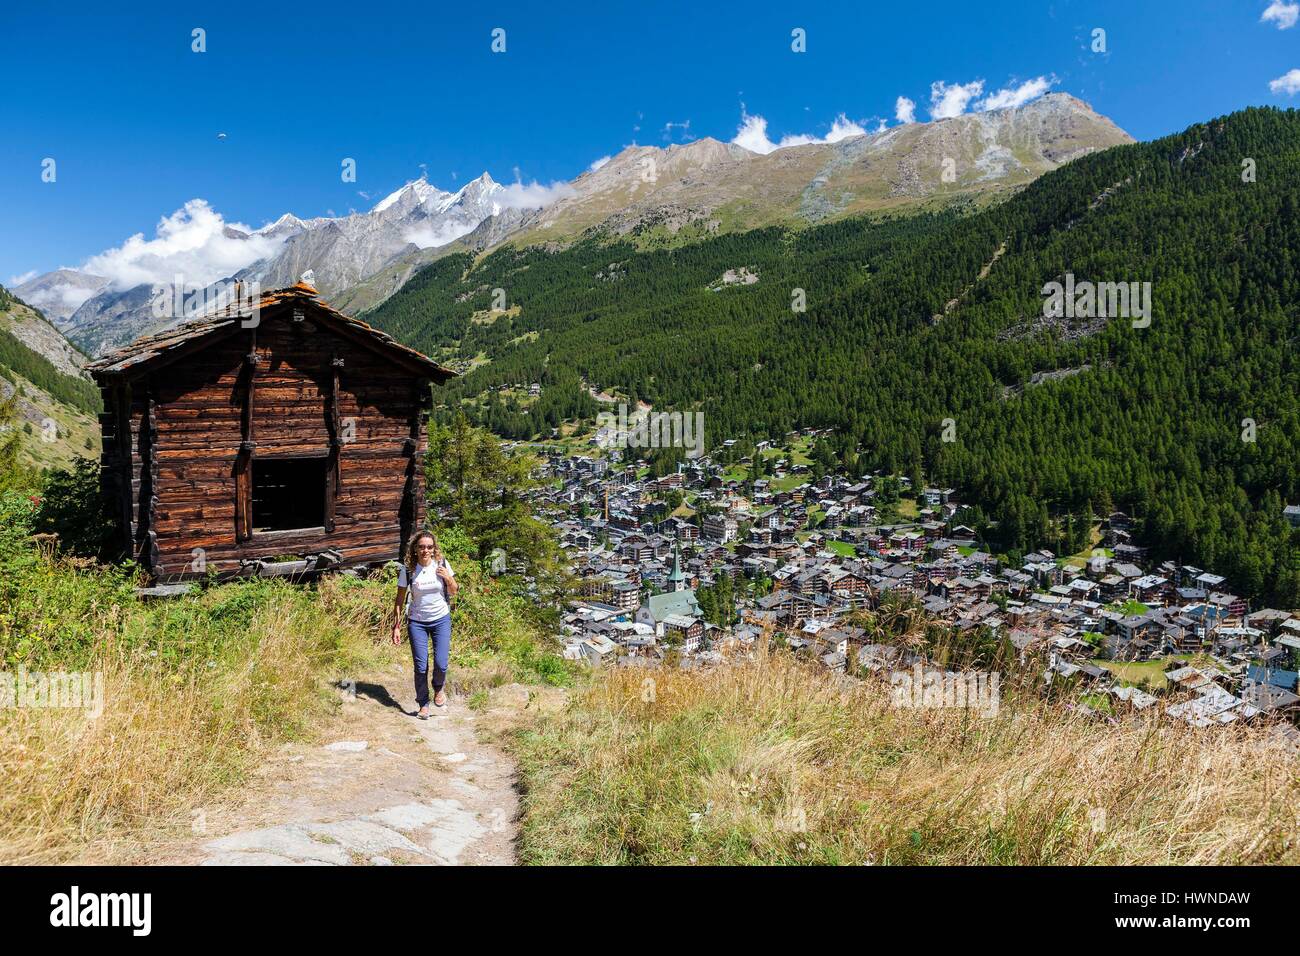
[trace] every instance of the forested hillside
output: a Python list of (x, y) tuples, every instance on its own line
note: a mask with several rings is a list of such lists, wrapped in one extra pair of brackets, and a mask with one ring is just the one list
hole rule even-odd
[[(529, 409), (490, 402), (479, 415), (504, 435), (538, 432), (565, 416), (590, 412), (578, 381), (644, 398), (662, 409), (703, 409), (710, 443), (744, 434), (777, 436), (795, 427), (836, 427), (836, 452), (851, 469), (892, 469), (956, 486), (998, 523), (989, 533), (1000, 546), (1016, 551), (1046, 542), (1058, 517), (1123, 508), (1138, 517), (1140, 538), (1159, 556), (1178, 557), (1229, 575), (1235, 588), (1261, 601), (1300, 605), (1300, 539), (1282, 517), (1283, 504), (1300, 499), (1300, 277), (1300, 113), (1252, 108), (1155, 142), (1116, 147), (1048, 173), (1011, 200), (975, 214), (846, 221), (793, 233), (776, 229), (726, 236), (680, 249), (637, 253), (630, 245), (590, 241), (564, 251), (502, 249), (475, 264), (465, 255), (435, 262), (367, 319), (418, 347), (477, 365), (445, 393), (452, 402), (503, 383), (542, 382), (542, 399)], [(1045, 319), (1043, 286), (1068, 272), (1080, 281), (1153, 283), (1150, 327), (1119, 319)], [(759, 279), (724, 287), (725, 272), (745, 267)], [(490, 312), (495, 289), (503, 290), (507, 312)], [(807, 312), (792, 311), (798, 289), (806, 296)]]
[(43, 316), (17, 299), (4, 287), (0, 286), (0, 374), (13, 373), (42, 389), (55, 399), (89, 414), (97, 414), (100, 404), (98, 388), (85, 375), (71, 375), (55, 366), (50, 359), (31, 348), (10, 330), (19, 322), (44, 322)]
[(80, 368), (85, 358), (36, 310), (0, 286), (0, 402), (9, 402), (14, 419), (3, 426), (17, 433), (18, 458), (25, 467), (40, 469), (71, 466), (78, 456), (98, 457), (99, 430), (96, 418), (101, 406), (98, 388)]

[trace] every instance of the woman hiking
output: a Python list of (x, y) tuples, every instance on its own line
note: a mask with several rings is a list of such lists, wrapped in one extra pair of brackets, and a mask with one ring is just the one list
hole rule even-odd
[(445, 708), (446, 696), (444, 688), (448, 664), (451, 628), (450, 603), (458, 589), (453, 570), (442, 554), (434, 534), (424, 530), (412, 541), (406, 560), (399, 571), (391, 639), (394, 645), (401, 643), (401, 618), (409, 589), (410, 601), (407, 611), (407, 624), (414, 665), (414, 679), (419, 719), (429, 718), (429, 655), (431, 642), (433, 647), (432, 687), (434, 692), (433, 705), (438, 708)]

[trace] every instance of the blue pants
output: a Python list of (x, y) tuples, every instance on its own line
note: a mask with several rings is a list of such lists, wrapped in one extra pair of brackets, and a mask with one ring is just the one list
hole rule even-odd
[(429, 652), (431, 640), (434, 651), (432, 685), (435, 694), (444, 686), (449, 659), (451, 620), (449, 614), (433, 622), (421, 622), (408, 619), (408, 631), (414, 662), (414, 681), (418, 707), (425, 707), (429, 701)]

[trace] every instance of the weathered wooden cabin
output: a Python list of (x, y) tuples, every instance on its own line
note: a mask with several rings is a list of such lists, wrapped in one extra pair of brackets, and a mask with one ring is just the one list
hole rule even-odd
[(123, 548), (160, 581), (174, 581), (214, 572), (220, 575), (287, 573), (378, 564), (396, 558), (423, 521), (424, 420), (434, 386), (454, 374), (374, 328), (326, 305), (311, 287), (302, 283), (224, 308), (139, 340), (87, 367), (104, 395), (102, 485), (120, 525)]

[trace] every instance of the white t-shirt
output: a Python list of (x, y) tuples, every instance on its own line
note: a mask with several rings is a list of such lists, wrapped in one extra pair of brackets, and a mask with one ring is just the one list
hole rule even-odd
[(446, 598), (445, 587), (436, 570), (439, 564), (446, 568), (453, 580), (455, 576), (450, 564), (445, 559), (435, 561), (426, 566), (417, 564), (413, 577), (405, 566), (400, 567), (398, 575), (398, 586), (409, 588), (408, 619), (422, 623), (429, 623), (440, 619), (450, 613), (450, 608)]

